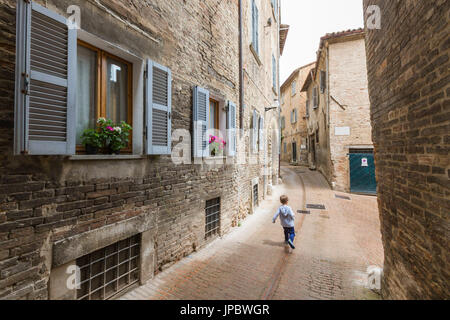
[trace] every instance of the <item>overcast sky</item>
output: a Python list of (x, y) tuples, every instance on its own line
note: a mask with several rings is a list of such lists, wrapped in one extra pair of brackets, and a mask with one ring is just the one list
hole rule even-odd
[(290, 25), (290, 29), (288, 35), (281, 60), (280, 74), (281, 84), (286, 80), (293, 70), (316, 60), (316, 55), (321, 37), (328, 33), (341, 31), (363, 27), (363, 11), (362, 0), (281, 0), (281, 17), (282, 23)]

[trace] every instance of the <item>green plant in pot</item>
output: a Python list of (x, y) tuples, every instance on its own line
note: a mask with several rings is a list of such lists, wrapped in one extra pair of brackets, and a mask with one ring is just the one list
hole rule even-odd
[(81, 135), (82, 143), (85, 147), (87, 155), (88, 154), (97, 154), (99, 150), (102, 146), (102, 138), (100, 133), (93, 129), (85, 129)]
[(104, 143), (105, 151), (110, 154), (119, 154), (121, 149), (125, 148), (129, 142), (129, 135), (132, 127), (123, 121), (119, 124), (115, 124), (109, 119), (100, 118), (98, 121), (99, 129), (103, 138)]

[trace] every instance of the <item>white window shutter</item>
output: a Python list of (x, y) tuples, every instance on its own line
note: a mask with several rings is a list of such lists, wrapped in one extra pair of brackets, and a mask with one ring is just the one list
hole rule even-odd
[(227, 117), (227, 139), (226, 143), (227, 143), (228, 156), (233, 157), (236, 155), (236, 106), (237, 105), (230, 101), (228, 102)]
[(17, 1), (16, 62), (15, 128), (15, 143), (14, 150), (15, 154), (46, 155), (69, 155), (75, 153), (76, 100), (76, 60), (77, 40), (76, 29), (69, 29), (66, 18), (33, 2)]
[(257, 143), (258, 125), (257, 114), (256, 110), (253, 110), (253, 115), (252, 122), (253, 120), (252, 137), (252, 149), (254, 153), (257, 152)]
[(259, 151), (263, 151), (264, 149), (264, 118), (261, 116), (259, 119)]
[(209, 128), (209, 91), (203, 88), (196, 86), (193, 93), (193, 140), (194, 158), (200, 158), (209, 156), (209, 141), (207, 135)]
[(158, 64), (148, 58), (147, 63), (146, 101), (146, 153), (150, 155), (171, 155), (171, 110), (172, 96), (171, 92), (172, 80), (171, 72), (168, 68)]

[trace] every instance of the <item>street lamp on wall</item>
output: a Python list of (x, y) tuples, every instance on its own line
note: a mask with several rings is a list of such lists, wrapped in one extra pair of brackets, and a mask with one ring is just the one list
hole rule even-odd
[(280, 104), (278, 99), (275, 99), (273, 105), (271, 107), (267, 107), (265, 108), (265, 112), (266, 112), (277, 109), (280, 107)]

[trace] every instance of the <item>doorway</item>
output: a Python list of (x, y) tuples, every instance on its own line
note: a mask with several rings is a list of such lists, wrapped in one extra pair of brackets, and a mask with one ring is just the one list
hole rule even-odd
[(296, 142), (293, 142), (292, 145), (292, 162), (295, 163), (297, 162), (297, 146)]

